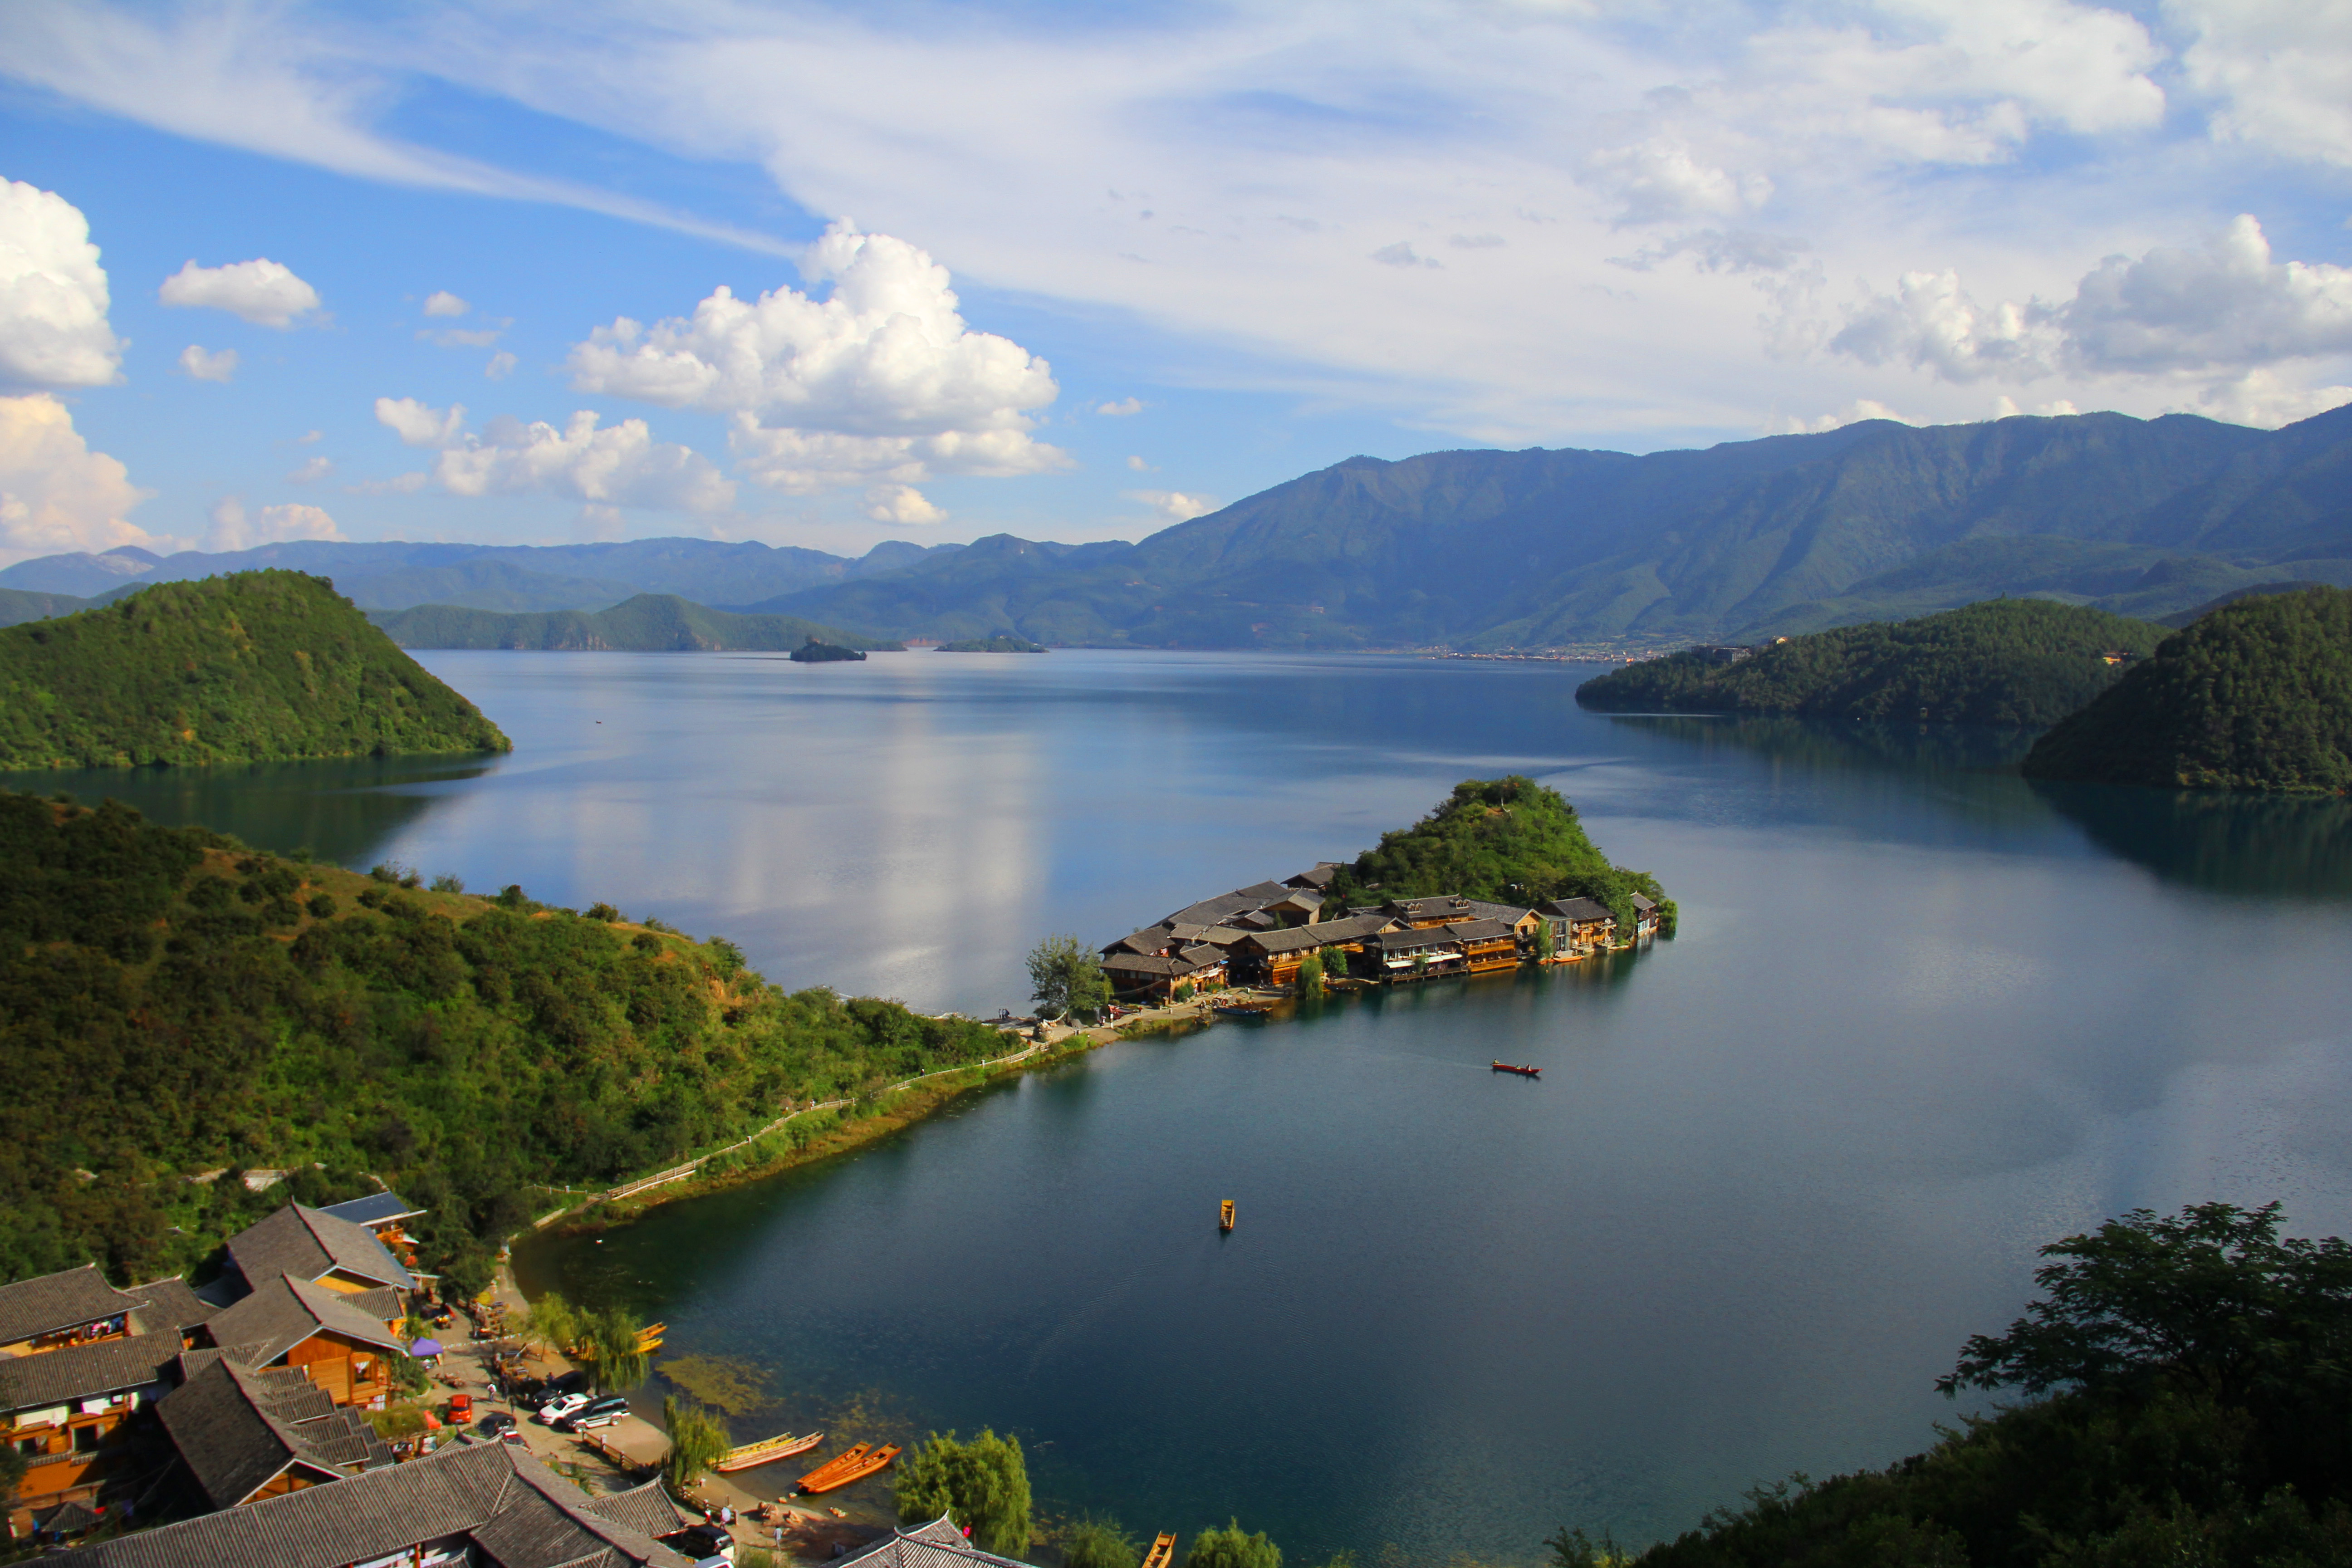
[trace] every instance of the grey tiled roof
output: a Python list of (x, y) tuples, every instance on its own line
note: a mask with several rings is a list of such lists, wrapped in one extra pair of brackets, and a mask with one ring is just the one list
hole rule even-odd
[(1659, 905), (1638, 891), (1630, 895), (1630, 901), (1637, 912), (1645, 912), (1655, 910)]
[(1508, 924), (1492, 920), (1475, 920), (1450, 923), (1443, 929), (1459, 940), (1465, 942), (1481, 942), (1513, 938), (1516, 934)]
[(627, 1490), (586, 1500), (580, 1506), (609, 1521), (653, 1537), (670, 1533), (685, 1525), (699, 1522), (701, 1516), (682, 1511), (670, 1500), (658, 1479)]
[(1012, 1568), (1027, 1568), (1016, 1561), (980, 1551), (962, 1536), (961, 1530), (945, 1516), (916, 1529), (898, 1528), (892, 1535), (838, 1560), (843, 1563), (863, 1563), (874, 1568), (969, 1568), (972, 1565), (1008, 1565)]
[(313, 1281), (338, 1268), (380, 1285), (413, 1289), (417, 1283), (374, 1234), (361, 1225), (298, 1205), (289, 1205), (227, 1241), (229, 1254), (247, 1283), (257, 1288), (282, 1274)]
[(1339, 863), (1319, 862), (1311, 868), (1286, 879), (1286, 885), (1327, 889), (1341, 868)]
[(388, 1556), (421, 1542), (468, 1535), (478, 1542), (482, 1560), (504, 1568), (688, 1568), (690, 1561), (625, 1521), (601, 1516), (577, 1489), (512, 1444), (456, 1446), (415, 1460), (79, 1549), (64, 1560), (90, 1568), (186, 1568), (233, 1563), (238, 1568), (331, 1568)]
[(1475, 900), (1465, 900), (1474, 918), (1498, 921), (1506, 924), (1514, 925), (1533, 911), (1529, 907), (1496, 904)]
[(1390, 906), (1404, 918), (1412, 920), (1433, 920), (1442, 916), (1453, 917), (1467, 911), (1469, 901), (1454, 895), (1442, 895), (1423, 898), (1397, 900)]
[(353, 1464), (390, 1464), (393, 1455), (371, 1431), (360, 1436), (325, 1392), (291, 1369), (257, 1372), (226, 1358), (206, 1367), (159, 1403), (158, 1413), (177, 1450), (215, 1509), (234, 1507), (293, 1464), (304, 1463), (331, 1476)]
[(1571, 921), (1614, 920), (1612, 912), (1607, 907), (1591, 899), (1580, 898), (1555, 900), (1543, 907), (1542, 912)]
[(0, 1344), (12, 1343), (66, 1329), (106, 1320), (138, 1307), (141, 1300), (111, 1288), (94, 1264), (0, 1286)]
[(205, 1326), (215, 1345), (254, 1365), (266, 1365), (322, 1329), (338, 1332), (359, 1342), (394, 1351), (406, 1350), (398, 1335), (345, 1295), (293, 1277), (280, 1276), (212, 1318)]
[(364, 1226), (372, 1226), (394, 1220), (413, 1216), (425, 1212), (415, 1207), (398, 1194), (387, 1191), (321, 1207), (316, 1212)]
[(1454, 945), (1457, 941), (1447, 927), (1440, 926), (1378, 933), (1366, 939), (1366, 944), (1388, 952), (1407, 952)]
[(1391, 921), (1387, 915), (1357, 916), (1282, 930), (1247, 933), (1245, 946), (1266, 954), (1297, 952), (1341, 942), (1360, 941), (1374, 933)]
[(0, 1357), (0, 1412), (39, 1408), (142, 1386), (165, 1380), (181, 1347), (177, 1334), (162, 1334), (97, 1342), (26, 1356)]
[(173, 1277), (131, 1288), (126, 1294), (139, 1298), (144, 1304), (135, 1311), (144, 1332), (156, 1333), (184, 1330), (202, 1324), (221, 1309), (199, 1298), (182, 1278)]
[(1238, 914), (1263, 908), (1286, 897), (1292, 890), (1275, 882), (1263, 882), (1188, 906), (1159, 922), (1166, 925), (1191, 924), (1208, 926), (1223, 923)]

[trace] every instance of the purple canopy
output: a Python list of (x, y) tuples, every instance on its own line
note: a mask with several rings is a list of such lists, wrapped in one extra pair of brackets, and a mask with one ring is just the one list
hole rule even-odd
[(410, 1354), (420, 1359), (436, 1356), (443, 1352), (444, 1348), (440, 1342), (428, 1337), (414, 1342), (410, 1347)]

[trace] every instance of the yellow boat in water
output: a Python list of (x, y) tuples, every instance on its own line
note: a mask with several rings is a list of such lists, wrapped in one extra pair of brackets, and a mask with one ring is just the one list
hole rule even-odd
[(822, 1443), (824, 1435), (822, 1431), (803, 1436), (782, 1435), (761, 1441), (737, 1447), (711, 1467), (719, 1472), (730, 1473), (757, 1467), (806, 1452)]
[(1234, 1230), (1235, 1224), (1235, 1204), (1234, 1200), (1223, 1200), (1220, 1212), (1220, 1230), (1228, 1233)]
[(1176, 1537), (1173, 1532), (1162, 1532), (1156, 1537), (1149, 1552), (1142, 1561), (1141, 1568), (1171, 1568)]

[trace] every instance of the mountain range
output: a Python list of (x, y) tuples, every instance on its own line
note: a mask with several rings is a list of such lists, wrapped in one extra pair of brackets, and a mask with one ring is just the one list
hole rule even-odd
[(2295, 580), (2352, 585), (2352, 405), (2271, 432), (2179, 414), (2145, 420), (2107, 413), (1918, 428), (1880, 419), (1835, 429), (1639, 456), (1596, 450), (1446, 451), (1394, 461), (1355, 457), (1134, 542), (1063, 544), (996, 534), (965, 546), (888, 542), (855, 560), (799, 549), (677, 539), (547, 547), (299, 542), (228, 554), (54, 556), (0, 571), (0, 590), (115, 595), (140, 582), (278, 564), (329, 574), (361, 606), (383, 612), (431, 602), (506, 612), (604, 608), (639, 593), (670, 594), (724, 610), (793, 616), (882, 638), (1023, 636), (1043, 643), (1208, 647), (1634, 647), (1765, 639), (1872, 620), (1905, 618), (2000, 595), (2045, 597), (2155, 619), (2263, 584)]

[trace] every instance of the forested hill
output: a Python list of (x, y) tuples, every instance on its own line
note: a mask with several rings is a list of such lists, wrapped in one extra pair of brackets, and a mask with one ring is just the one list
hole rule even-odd
[(2108, 688), (2124, 673), (2101, 657), (2111, 650), (2146, 656), (2168, 635), (2162, 626), (2086, 608), (2035, 600), (1996, 600), (1906, 622), (1851, 626), (1769, 644), (1740, 662), (1726, 665), (1695, 650), (1640, 662), (1586, 682), (1576, 694), (1580, 704), (1602, 710), (1759, 713), (2033, 727), (2055, 723)]
[(801, 647), (812, 637), (831, 644), (868, 650), (895, 649), (902, 646), (789, 616), (723, 612), (667, 595), (641, 595), (595, 614), (574, 611), (508, 614), (436, 604), (370, 616), (400, 646), (419, 648), (539, 649), (589, 651), (784, 651)]
[(271, 571), (150, 587), (103, 607), (0, 629), (0, 770), (203, 764), (226, 762), (509, 750), (511, 742), (473, 705), (398, 649), (325, 580), (289, 572)]
[(583, 915), (531, 903), (517, 887), (491, 900), (252, 853), (201, 829), (163, 829), (113, 801), (93, 811), (0, 792), (0, 1279), (99, 1260), (119, 1282), (186, 1268), (287, 1193), (247, 1194), (236, 1170), (298, 1168), (293, 1192), (314, 1203), (370, 1191), (372, 1172), (423, 1207), (424, 1266), (470, 1291), (487, 1280), (496, 1246), (556, 1198), (540, 1184), (598, 1189), (749, 1133), (777, 1117), (786, 1101), (830, 1099), (998, 1053), (999, 1035), (974, 1023), (919, 1017), (895, 1003), (780, 992), (722, 941), (696, 942), (599, 905)]
[(2299, 593), (2247, 598), (2221, 607), (2164, 640), (2153, 658), (2131, 669), (2113, 689), (2038, 740), (2022, 765), (2026, 775), (2049, 779), (2290, 793), (2343, 793), (2352, 789), (2352, 592), (2317, 586)]
[(1383, 834), (1380, 846), (1339, 869), (1327, 893), (1327, 907), (1452, 894), (1480, 900), (1528, 907), (1557, 898), (1590, 897), (1612, 908), (1622, 932), (1633, 930), (1632, 894), (1641, 893), (1662, 904), (1662, 934), (1673, 935), (1677, 910), (1653, 875), (1612, 865), (1587, 836), (1573, 806), (1555, 790), (1513, 774), (1497, 780), (1466, 780), (1414, 826)]

